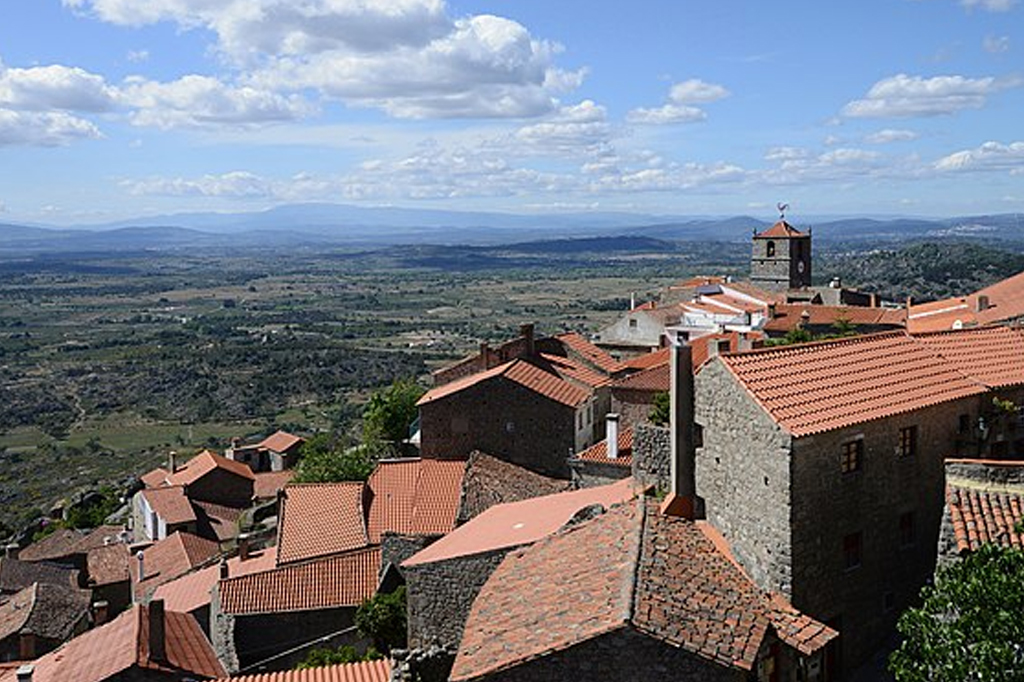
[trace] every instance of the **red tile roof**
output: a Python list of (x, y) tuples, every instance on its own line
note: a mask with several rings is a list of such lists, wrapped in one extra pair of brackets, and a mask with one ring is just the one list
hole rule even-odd
[(977, 550), (984, 543), (1024, 549), (1024, 534), (1018, 532), (1018, 525), (1024, 518), (1024, 486), (1020, 483), (1024, 478), (1024, 461), (957, 459), (946, 459), (946, 507), (953, 529), (958, 553)]
[(193, 483), (214, 470), (220, 469), (250, 480), (255, 480), (251, 469), (247, 464), (228, 459), (209, 450), (204, 450), (190, 460), (181, 468), (174, 473), (167, 476), (167, 480), (170, 485), (187, 485)]
[(363, 506), (364, 486), (362, 482), (293, 484), (286, 486), (280, 509), (277, 548), (277, 562), (283, 564), (343, 552), (367, 546), (369, 542)]
[(805, 233), (801, 232), (783, 220), (780, 220), (763, 232), (757, 234), (757, 237), (785, 238), (794, 237), (800, 237), (807, 236)]
[(565, 491), (571, 488), (571, 483), (565, 480), (548, 477), (476, 450), (471, 454), (466, 466), (463, 482), (458, 521), (463, 522), (475, 517), (495, 505), (529, 499)]
[(0, 641), (20, 632), (29, 632), (38, 637), (61, 642), (72, 637), (77, 626), (85, 620), (88, 614), (90, 602), (90, 593), (85, 590), (43, 583), (33, 583), (32, 585), (14, 594), (0, 606)]
[(455, 527), (466, 464), (462, 460), (456, 461), (412, 458), (381, 461), (367, 483), (372, 495), (369, 507), (368, 530), (371, 543), (379, 543), (384, 532), (424, 535), (445, 534)]
[(127, 545), (123, 543), (116, 543), (107, 546), (97, 547), (89, 550), (87, 554), (87, 569), (89, 584), (93, 586), (101, 586), (130, 581), (129, 564), (131, 559)]
[(962, 374), (924, 346), (902, 332), (893, 332), (791, 346), (762, 349), (721, 356), (721, 361), (771, 417), (794, 436), (803, 436), (865, 422), (985, 392), (985, 387)]
[[(56, 650), (32, 662), (34, 667), (33, 682), (103, 682), (134, 667), (150, 670), (169, 672), (185, 672), (208, 678), (222, 677), (227, 674), (218, 661), (208, 640), (192, 616), (170, 611), (165, 612), (165, 641), (167, 660), (159, 662), (150, 658), (149, 643), (148, 606), (135, 606), (110, 622), (80, 635)], [(15, 682), (16, 676), (12, 669), (0, 678), (1, 682)]]
[(255, 478), (254, 489), (254, 497), (259, 500), (267, 500), (276, 497), (278, 491), (285, 487), (295, 476), (295, 470), (285, 470), (277, 472), (259, 472), (254, 474)]
[(605, 463), (630, 469), (632, 462), (633, 430), (632, 426), (619, 430), (618, 438), (619, 456), (615, 459), (608, 459), (608, 442), (607, 438), (576, 455), (579, 460)]
[(666, 392), (670, 390), (670, 367), (668, 363), (657, 366), (653, 366), (615, 381), (613, 385), (613, 390), (617, 389), (650, 392)]
[(223, 612), (234, 615), (288, 612), (357, 606), (375, 593), (380, 565), (380, 547), (373, 547), (301, 563), (284, 566), (271, 570), (219, 581), (220, 602)]
[(403, 566), (413, 566), (532, 543), (558, 530), (580, 510), (597, 503), (607, 508), (631, 499), (635, 496), (636, 483), (630, 478), (608, 485), (564, 492), (491, 507), (476, 517), (403, 562)]
[(196, 514), (186, 494), (184, 486), (180, 485), (144, 489), (139, 493), (147, 502), (150, 508), (168, 525), (196, 522)]
[(389, 682), (391, 671), (391, 663), (389, 659), (378, 659), (380, 660), (344, 664), (298, 670), (262, 673), (224, 678), (216, 682)]
[(161, 487), (167, 484), (167, 477), (169, 472), (163, 468), (156, 468), (140, 476), (140, 479), (146, 488), (154, 488)]
[[(910, 306), (908, 328), (913, 332), (935, 331), (952, 329), (957, 325), (965, 327), (1011, 320), (1024, 316), (1024, 272), (1023, 272), (993, 284), (965, 297), (948, 299)], [(983, 304), (983, 300), (987, 300), (987, 305)]]
[(622, 364), (627, 368), (641, 370), (660, 365), (666, 365), (670, 362), (671, 352), (671, 348), (665, 347), (639, 356), (626, 361)]
[(491, 369), (456, 380), (430, 390), (419, 400), (418, 405), (423, 405), (448, 396), (484, 382), (500, 377), (516, 383), (528, 389), (552, 400), (575, 408), (589, 397), (590, 392), (573, 385), (556, 374), (523, 359), (517, 359)]
[(764, 331), (779, 333), (786, 332), (804, 323), (817, 326), (832, 325), (841, 319), (854, 326), (875, 326), (904, 327), (906, 320), (906, 311), (902, 309), (895, 309), (876, 307), (815, 305), (810, 304), (776, 304), (774, 316), (764, 326)]
[[(184, 613), (189, 613), (210, 604), (212, 590), (220, 579), (221, 571), (220, 563), (215, 563), (159, 586), (153, 594), (153, 599), (163, 599), (168, 610)], [(252, 553), (244, 562), (237, 556), (225, 560), (229, 577), (236, 577), (273, 569), (276, 565), (276, 556), (273, 549), (266, 549)]]
[(962, 372), (993, 388), (997, 388), (1024, 383), (1024, 334), (1021, 330), (1000, 326), (994, 326), (954, 331), (914, 335), (915, 339), (945, 359)]
[(576, 332), (568, 332), (555, 337), (567, 347), (581, 356), (605, 373), (613, 373), (621, 369), (621, 364), (607, 353)]
[(454, 681), (473, 680), (512, 668), (613, 631), (629, 628), (727, 667), (747, 671), (752, 670), (762, 639), (773, 628), (784, 642), (806, 653), (822, 649), (838, 633), (796, 611), (781, 599), (760, 591), (729, 557), (724, 556), (694, 522), (659, 514), (655, 505), (639, 500), (615, 507), (592, 520), (571, 526), (533, 545), (509, 554), (492, 574), (474, 602), (450, 678)]
[(143, 550), (143, 580), (139, 582), (139, 563), (137, 555), (129, 559), (129, 570), (132, 578), (134, 593), (139, 597), (146, 595), (160, 585), (181, 576), (216, 556), (219, 550), (217, 543), (191, 534), (179, 531)]
[(285, 453), (290, 449), (304, 442), (304, 438), (279, 430), (259, 443), (259, 447), (265, 448), (268, 450), (279, 453)]
[(75, 553), (80, 542), (85, 536), (82, 532), (73, 529), (59, 528), (47, 536), (27, 546), (19, 552), (18, 558), (24, 561), (41, 561), (66, 558)]

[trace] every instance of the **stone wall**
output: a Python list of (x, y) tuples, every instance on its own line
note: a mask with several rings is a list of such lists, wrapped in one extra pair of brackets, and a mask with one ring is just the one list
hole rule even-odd
[(509, 547), (493, 551), (403, 568), (407, 583), (409, 646), (415, 648), (434, 646), (457, 648), (472, 604), (484, 584), (508, 552), (516, 547)]
[(574, 458), (569, 463), (572, 473), (573, 487), (578, 489), (596, 487), (609, 484), (627, 477), (631, 476), (631, 468), (604, 462), (583, 460)]
[(389, 564), (396, 568), (404, 577), (404, 573), (400, 567), (402, 562), (434, 542), (441, 536), (437, 535), (408, 535), (390, 532), (385, 532), (382, 537), (381, 546), (381, 569), (384, 570)]
[(244, 668), (276, 655), (288, 652), (285, 656), (275, 659), (270, 668), (281, 670), (289, 669), (305, 658), (313, 648), (336, 648), (343, 645), (364, 645), (354, 627), (355, 607), (344, 607), (337, 609), (235, 616), (233, 637), (239, 665)]
[(651, 486), (660, 491), (668, 491), (671, 487), (671, 433), (668, 428), (658, 427), (651, 424), (641, 423), (634, 426), (632, 477), (643, 486)]
[(198, 500), (238, 508), (247, 508), (252, 502), (254, 484), (252, 480), (222, 469), (215, 469), (200, 478), (186, 487), (186, 493), (190, 500)]
[(648, 423), (648, 418), (652, 409), (657, 391), (647, 391), (613, 388), (611, 399), (610, 411), (620, 415), (620, 428), (624, 429), (639, 424)]

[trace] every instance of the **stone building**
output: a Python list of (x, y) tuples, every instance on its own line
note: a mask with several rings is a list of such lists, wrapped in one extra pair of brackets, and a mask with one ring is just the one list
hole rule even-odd
[(811, 286), (811, 232), (804, 233), (798, 230), (781, 218), (777, 223), (761, 233), (755, 233), (753, 237), (753, 249), (751, 263), (751, 282), (756, 286), (772, 291), (803, 288)]
[(1024, 533), (1020, 532), (1020, 524), (1024, 516), (1024, 460), (948, 459), (946, 463), (946, 499), (938, 545), (939, 564), (948, 564), (977, 549), (983, 544), (993, 544), (1021, 549), (1024, 545)]

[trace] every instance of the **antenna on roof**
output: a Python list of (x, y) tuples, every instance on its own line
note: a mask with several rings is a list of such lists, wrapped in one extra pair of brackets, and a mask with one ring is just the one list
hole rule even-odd
[(789, 204), (780, 202), (776, 204), (779, 212), (779, 217), (780, 221), (785, 221), (785, 211), (789, 208)]

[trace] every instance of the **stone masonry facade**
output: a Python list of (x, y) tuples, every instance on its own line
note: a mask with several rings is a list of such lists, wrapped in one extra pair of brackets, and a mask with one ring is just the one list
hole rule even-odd
[(660, 491), (668, 491), (671, 486), (671, 434), (669, 429), (644, 423), (634, 425), (632, 472), (633, 478), (643, 486), (651, 486)]

